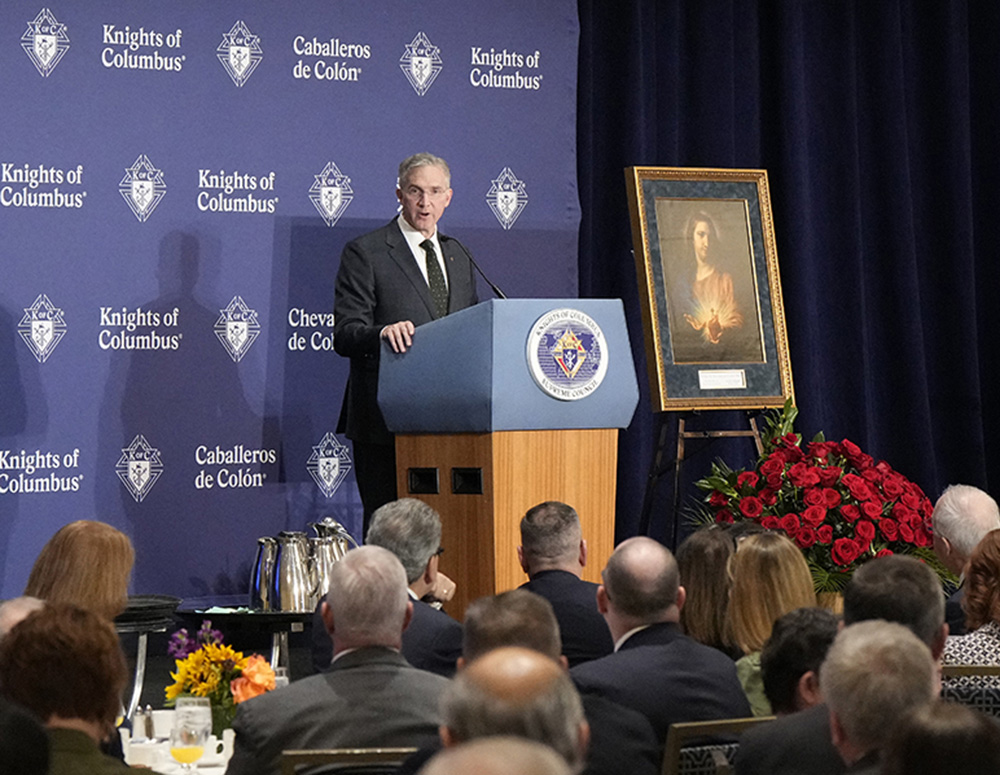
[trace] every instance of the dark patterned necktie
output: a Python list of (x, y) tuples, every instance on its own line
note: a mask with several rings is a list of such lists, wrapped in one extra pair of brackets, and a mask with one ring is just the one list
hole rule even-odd
[(448, 310), (448, 289), (431, 240), (427, 239), (420, 243), (426, 254), (426, 265), (429, 288), (437, 317), (442, 317), (446, 315)]

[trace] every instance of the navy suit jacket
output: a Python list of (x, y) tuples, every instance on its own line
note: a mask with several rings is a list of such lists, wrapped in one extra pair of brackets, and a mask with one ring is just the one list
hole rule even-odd
[[(334, 342), (336, 352), (351, 359), (350, 375), (337, 429), (351, 439), (359, 442), (391, 444), (392, 440), (377, 403), (378, 370), (381, 330), (387, 325), (409, 319), (416, 327), (436, 319), (429, 288), (395, 219), (388, 224), (347, 244), (342, 253), (335, 286), (334, 311), (335, 315)], [(476, 287), (470, 255), (461, 243), (438, 232), (438, 238), (444, 259), (449, 289), (449, 314), (477, 303)]]
[[(401, 653), (412, 666), (449, 678), (455, 674), (457, 658), (461, 656), (463, 632), (461, 624), (445, 613), (422, 601), (414, 601), (412, 618), (409, 627), (403, 632)], [(315, 672), (326, 672), (330, 667), (333, 649), (331, 640), (317, 607), (313, 617), (312, 636), (312, 661)]]
[(613, 641), (604, 618), (598, 611), (596, 601), (597, 584), (582, 580), (570, 572), (559, 570), (547, 570), (536, 573), (522, 588), (535, 593), (548, 600), (553, 607), (559, 626), (562, 643), (562, 652), (572, 667), (587, 661), (608, 655), (613, 652)]
[(832, 743), (828, 710), (825, 704), (779, 718), (772, 722), (749, 729), (742, 735), (735, 759), (735, 775), (842, 775), (846, 770), (846, 766)]
[(660, 744), (664, 743), (669, 727), (672, 723), (750, 717), (751, 709), (738, 679), (734, 662), (720, 651), (701, 644), (683, 634), (677, 624), (661, 622), (632, 635), (616, 653), (572, 668), (571, 676), (581, 692), (592, 692), (639, 711), (649, 720)]
[(965, 613), (962, 607), (962, 603), (964, 596), (964, 586), (959, 586), (946, 600), (946, 613), (945, 617), (949, 627), (949, 635), (961, 635), (966, 634), (965, 617)]

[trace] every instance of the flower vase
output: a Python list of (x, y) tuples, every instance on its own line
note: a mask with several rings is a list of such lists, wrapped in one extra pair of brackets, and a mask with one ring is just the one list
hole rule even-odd
[(844, 602), (843, 593), (839, 592), (817, 592), (817, 606), (824, 608), (839, 616), (843, 615), (844, 607)]
[(212, 722), (212, 733), (218, 739), (222, 739), (224, 730), (231, 728), (233, 720), (235, 716), (235, 706), (227, 706), (218, 704), (213, 702), (211, 706)]

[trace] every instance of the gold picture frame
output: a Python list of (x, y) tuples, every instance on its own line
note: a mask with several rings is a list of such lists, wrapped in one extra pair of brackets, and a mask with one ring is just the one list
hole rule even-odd
[(794, 392), (766, 169), (635, 167), (625, 169), (653, 411), (782, 407)]

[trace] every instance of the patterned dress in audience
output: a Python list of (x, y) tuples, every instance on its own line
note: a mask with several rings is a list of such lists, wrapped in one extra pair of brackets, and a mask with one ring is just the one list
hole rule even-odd
[[(991, 621), (970, 633), (959, 636), (948, 636), (942, 661), (944, 665), (1000, 665), (1000, 624)], [(960, 677), (946, 677), (944, 681), (948, 687), (960, 688), (970, 688), (979, 687), (996, 688), (1000, 687), (1000, 676), (964, 676)]]

